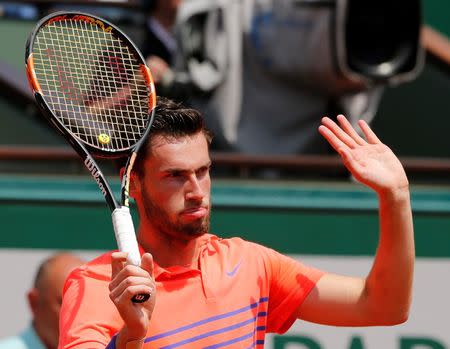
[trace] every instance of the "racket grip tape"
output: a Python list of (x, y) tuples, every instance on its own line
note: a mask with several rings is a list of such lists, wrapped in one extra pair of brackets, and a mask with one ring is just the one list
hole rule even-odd
[[(134, 226), (129, 208), (125, 206), (115, 209), (112, 213), (112, 220), (116, 239), (119, 251), (127, 253), (127, 263), (137, 266), (140, 266), (141, 260), (140, 254), (135, 232)], [(141, 303), (147, 301), (151, 295), (144, 294), (140, 294), (133, 297), (132, 301), (136, 303)]]

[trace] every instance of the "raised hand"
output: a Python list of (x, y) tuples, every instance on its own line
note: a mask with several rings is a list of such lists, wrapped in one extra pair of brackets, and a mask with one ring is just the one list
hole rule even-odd
[(365, 121), (361, 120), (358, 123), (366, 139), (363, 139), (354, 129), (349, 122), (342, 114), (337, 117), (339, 125), (327, 117), (323, 118), (319, 131), (330, 144), (342, 157), (344, 164), (356, 179), (374, 190), (379, 194), (388, 193), (395, 193), (403, 190), (408, 189), (408, 180), (401, 164), (390, 148), (381, 142)]
[[(146, 253), (142, 256), (141, 267), (126, 264), (126, 260), (127, 254), (122, 252), (115, 252), (112, 255), (111, 267), (112, 265), (112, 280), (109, 286), (110, 292), (110, 296), (125, 324), (120, 336), (122, 341), (128, 342), (131, 341), (142, 340), (146, 335), (155, 304), (156, 289), (155, 282), (153, 278), (153, 260), (150, 254)], [(143, 303), (135, 303), (131, 301), (132, 297), (139, 294), (150, 294), (149, 300)]]

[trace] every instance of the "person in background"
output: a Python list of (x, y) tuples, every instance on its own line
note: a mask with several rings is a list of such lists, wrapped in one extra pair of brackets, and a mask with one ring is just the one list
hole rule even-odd
[(173, 91), (174, 74), (171, 67), (174, 63), (174, 59), (177, 49), (177, 43), (173, 31), (176, 20), (178, 9), (183, 0), (153, 0), (155, 1), (145, 0), (145, 9), (148, 13), (146, 24), (145, 38), (141, 46), (142, 53), (147, 63), (151, 70), (153, 79), (158, 89), (158, 93), (167, 96), (174, 97)]
[(52, 255), (42, 262), (39, 267), (35, 277), (34, 284), (27, 294), (28, 303), (32, 314), (32, 324), (20, 334), (0, 340), (0, 349), (56, 349), (59, 338), (59, 312), (62, 301), (62, 293), (65, 280), (68, 275), (74, 268), (78, 267), (84, 263), (80, 258), (70, 253), (63, 252)]
[[(374, 1), (370, 10), (361, 11), (358, 6), (348, 4), (344, 1), (332, 6), (326, 1), (298, 1), (237, 0), (223, 1), (185, 0), (179, 10), (175, 27), (178, 46), (175, 70), (185, 71), (193, 86), (202, 92), (192, 96), (190, 105), (204, 114), (207, 126), (214, 134), (212, 150), (258, 155), (294, 155), (298, 154), (327, 155), (332, 154), (333, 150), (316, 131), (322, 116), (345, 114), (355, 129), (360, 118), (370, 124), (375, 115), (388, 81), (396, 84), (414, 79), (420, 71), (423, 60), (415, 31), (411, 29), (401, 36), (389, 35), (390, 30), (396, 33), (395, 26), (384, 28), (373, 23), (396, 23), (396, 17), (390, 17), (382, 11), (386, 6)], [(374, 79), (370, 72), (376, 71), (379, 67), (395, 66), (409, 55), (416, 63), (409, 73), (403, 73), (395, 68), (388, 79)], [(345, 32), (349, 22), (371, 37), (370, 45), (360, 45), (359, 30), (351, 30), (353, 41), (338, 33)], [(349, 56), (356, 57), (359, 73), (350, 73), (353, 69), (345, 68)], [(291, 169), (283, 175), (300, 174)], [(410, 1), (411, 11), (415, 8), (414, 1)], [(393, 49), (407, 46), (408, 55), (403, 49)], [(346, 13), (345, 19), (340, 19), (341, 13)], [(395, 51), (402, 52), (402, 56), (396, 56)], [(408, 28), (416, 26), (409, 23)]]

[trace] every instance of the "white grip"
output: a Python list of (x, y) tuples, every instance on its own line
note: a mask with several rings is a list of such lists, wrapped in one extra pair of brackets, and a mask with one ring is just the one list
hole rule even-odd
[(140, 266), (141, 259), (133, 223), (129, 208), (124, 206), (120, 208), (115, 209), (112, 213), (112, 220), (113, 224), (118, 247), (119, 251), (128, 253), (127, 258), (128, 263), (133, 265)]

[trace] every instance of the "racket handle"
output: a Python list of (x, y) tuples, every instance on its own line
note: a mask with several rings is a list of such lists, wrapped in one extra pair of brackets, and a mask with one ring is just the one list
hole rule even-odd
[[(140, 254), (133, 223), (129, 208), (125, 206), (116, 209), (112, 213), (112, 220), (116, 239), (119, 251), (127, 253), (127, 263), (137, 266), (140, 266), (141, 260)], [(147, 301), (151, 295), (145, 294), (134, 295), (132, 299), (133, 303), (141, 303)]]
[(122, 208), (116, 208), (112, 213), (112, 220), (113, 224), (118, 247), (119, 251), (127, 253), (127, 262), (132, 265), (139, 266), (141, 261), (139, 250), (133, 223), (129, 208), (125, 206), (120, 207)]

